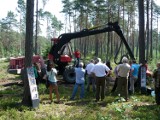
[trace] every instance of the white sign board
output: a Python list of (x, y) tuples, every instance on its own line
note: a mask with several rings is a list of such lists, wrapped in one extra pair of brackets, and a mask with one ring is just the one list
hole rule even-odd
[(39, 99), (38, 91), (37, 88), (35, 76), (34, 72), (34, 68), (32, 67), (28, 67), (27, 70), (27, 72), (29, 83), (30, 88), (31, 98), (33, 100)]
[(147, 88), (146, 87), (146, 68), (147, 67), (143, 66), (141, 68), (141, 87)]

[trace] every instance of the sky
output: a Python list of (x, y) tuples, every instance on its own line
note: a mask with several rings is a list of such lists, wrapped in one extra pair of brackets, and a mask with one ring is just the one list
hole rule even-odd
[[(59, 12), (63, 9), (62, 8), (61, 0), (49, 0), (46, 6), (45, 7), (45, 11), (49, 11), (50, 12), (58, 18), (58, 20), (63, 20), (63, 14)], [(0, 19), (5, 18), (7, 16), (7, 12), (10, 11), (16, 11), (17, 3), (18, 0), (0, 0)], [(39, 4), (40, 2), (41, 1), (43, 0), (39, 0)], [(39, 6), (42, 7), (42, 6), (43, 5)]]
[[(59, 12), (63, 11), (62, 10), (62, 6), (63, 6), (61, 2), (61, 0), (49, 0), (46, 5), (44, 9), (44, 11), (48, 11), (52, 13), (52, 15), (55, 15), (59, 21), (60, 20), (63, 24), (64, 22), (64, 14)], [(0, 0), (0, 21), (3, 17), (4, 19), (7, 15), (8, 11), (12, 11), (16, 13), (17, 13), (16, 10), (17, 5), (18, 7), (17, 1), (19, 0)], [(42, 30), (42, 35), (45, 36), (46, 36), (46, 25), (45, 23), (41, 23), (44, 25), (41, 26)], [(43, 4), (40, 4), (42, 1), (43, 0), (39, 0), (39, 9), (40, 8), (44, 7), (41, 5)], [(35, 6), (33, 7), (36, 7), (36, 3)], [(26, 3), (26, 0), (25, 1)]]
[[(46, 6), (45, 9), (47, 11), (49, 11), (54, 15), (60, 20), (63, 20), (63, 16), (64, 17), (62, 13), (59, 12), (63, 9), (62, 8), (61, 0), (49, 0), (49, 1)], [(15, 11), (17, 6), (17, 1), (19, 0), (0, 0), (0, 19), (6, 17), (7, 13), (7, 12), (11, 10), (11, 11)], [(160, 0), (153, 0), (159, 5), (160, 5)], [(42, 0), (38, 0), (40, 1)]]

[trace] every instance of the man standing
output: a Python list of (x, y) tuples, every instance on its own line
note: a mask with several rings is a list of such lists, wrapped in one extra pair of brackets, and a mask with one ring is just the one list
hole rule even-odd
[(77, 48), (76, 51), (74, 53), (75, 59), (76, 57), (75, 66), (79, 66), (79, 63), (81, 54), (79, 50)]
[[(105, 81), (107, 74), (106, 76), (106, 71), (108, 75), (110, 73), (110, 69), (104, 64), (102, 63), (100, 58), (97, 58), (96, 60), (96, 64), (91, 71), (91, 73), (95, 76), (96, 82), (96, 102), (98, 102), (100, 98), (100, 94), (101, 96), (101, 101), (103, 101), (105, 96)], [(101, 90), (101, 94), (100, 92)]]
[(74, 98), (77, 92), (79, 85), (81, 88), (80, 95), (80, 99), (84, 98), (84, 85), (85, 81), (84, 77), (85, 73), (85, 69), (83, 69), (83, 63), (82, 62), (80, 63), (78, 68), (75, 68), (76, 80), (73, 91), (72, 95), (70, 99), (70, 100), (74, 100)]
[(95, 84), (95, 80), (93, 76), (91, 75), (91, 71), (94, 66), (94, 60), (92, 59), (91, 58), (90, 62), (86, 67), (86, 69), (85, 69), (88, 76), (87, 87), (87, 91), (90, 91), (90, 83), (92, 83), (92, 89), (94, 93), (96, 89)]
[(138, 78), (138, 72), (140, 65), (136, 63), (136, 60), (133, 60), (132, 62), (131, 69), (130, 73), (131, 71), (130, 76), (130, 87), (129, 92), (130, 90), (131, 94), (133, 94), (135, 90), (135, 87), (134, 86)]
[(121, 61), (114, 69), (114, 71), (113, 71), (116, 77), (115, 80), (113, 87), (111, 91), (111, 93), (114, 93), (117, 87), (118, 80), (119, 74), (118, 76), (118, 72), (117, 68), (118, 70), (118, 65), (122, 64), (121, 63)]
[(155, 100), (157, 105), (160, 105), (160, 62), (158, 62), (157, 65), (157, 69), (154, 70), (153, 75), (155, 87)]
[(130, 70), (130, 65), (128, 63), (128, 59), (125, 57), (123, 57), (122, 62), (122, 64), (118, 65), (118, 69), (117, 67), (119, 77), (118, 80), (117, 89), (117, 93), (121, 95), (119, 96), (124, 96), (126, 101), (128, 101), (128, 78)]

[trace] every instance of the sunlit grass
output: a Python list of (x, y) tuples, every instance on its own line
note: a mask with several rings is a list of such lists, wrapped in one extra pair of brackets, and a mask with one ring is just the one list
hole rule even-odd
[[(59, 90), (61, 97), (62, 102), (61, 104), (57, 104), (53, 103), (51, 104), (48, 102), (45, 103), (44, 101), (49, 101), (48, 89), (47, 91), (44, 84), (43, 86), (43, 84), (39, 86), (40, 91), (39, 91), (41, 103), (39, 104), (39, 108), (35, 109), (34, 110), (20, 105), (22, 98), (20, 94), (24, 91), (22, 86), (17, 86), (15, 85), (9, 89), (4, 90), (3, 92), (1, 91), (2, 94), (8, 94), (7, 96), (3, 96), (0, 100), (1, 105), (0, 110), (0, 119), (6, 120), (11, 116), (10, 118), (14, 120), (20, 120), (25, 118), (25, 120), (35, 119), (37, 118), (43, 120), (52, 119), (54, 120), (59, 119), (59, 120), (63, 119), (68, 120), (74, 119), (83, 120), (81, 119), (90, 120), (122, 120), (127, 119), (132, 120), (137, 119), (144, 120), (152, 118), (154, 118), (154, 120), (158, 120), (159, 111), (160, 109), (159, 107), (155, 105), (153, 97), (145, 95), (135, 95), (131, 97), (129, 102), (117, 101), (115, 96), (108, 95), (103, 102), (95, 103), (93, 94), (86, 93), (86, 98), (82, 100), (78, 99), (78, 94), (76, 100), (72, 101), (69, 100), (70, 96), (72, 92), (72, 88), (71, 86), (67, 87), (64, 85), (59, 85)], [(14, 91), (19, 91), (19, 95), (16, 95), (12, 93), (14, 92), (7, 92), (11, 90)], [(55, 96), (53, 92), (54, 98), (55, 100)], [(149, 113), (147, 112), (150, 111)]]
[[(15, 85), (13, 85), (5, 87), (4, 86), (0, 86), (0, 95), (4, 95), (0, 98), (0, 120), (56, 120), (159, 120), (160, 116), (159, 111), (160, 113), (160, 107), (155, 104), (155, 98), (150, 95), (143, 95), (139, 93), (137, 93), (131, 96), (129, 102), (125, 102), (120, 100), (117, 100), (119, 96), (109, 95), (111, 94), (106, 94), (104, 101), (97, 102), (99, 103), (94, 102), (95, 98), (95, 94), (91, 91), (92, 92), (85, 92), (85, 98), (81, 100), (79, 98), (79, 90), (76, 96), (74, 101), (69, 100), (72, 93), (73, 88), (74, 84), (58, 84), (60, 96), (62, 103), (58, 104), (52, 103), (50, 103), (49, 98), (49, 92), (47, 88), (46, 90), (45, 84), (39, 84), (38, 89), (40, 101), (39, 107), (35, 109), (21, 105), (21, 103), (23, 95), (23, 86)], [(4, 80), (10, 78), (11, 80), (15, 77), (12, 75), (7, 76), (7, 78), (3, 75)], [(53, 92), (53, 99), (56, 100), (56, 96)], [(4, 69), (2, 73), (0, 70), (1, 74), (5, 73)], [(7, 66), (6, 62), (5, 64), (1, 64)]]

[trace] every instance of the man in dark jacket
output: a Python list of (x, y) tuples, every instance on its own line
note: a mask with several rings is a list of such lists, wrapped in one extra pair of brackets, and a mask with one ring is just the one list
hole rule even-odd
[(153, 77), (155, 80), (155, 100), (158, 106), (159, 104), (160, 106), (160, 62), (158, 63), (157, 64), (157, 69), (155, 69), (153, 73)]

